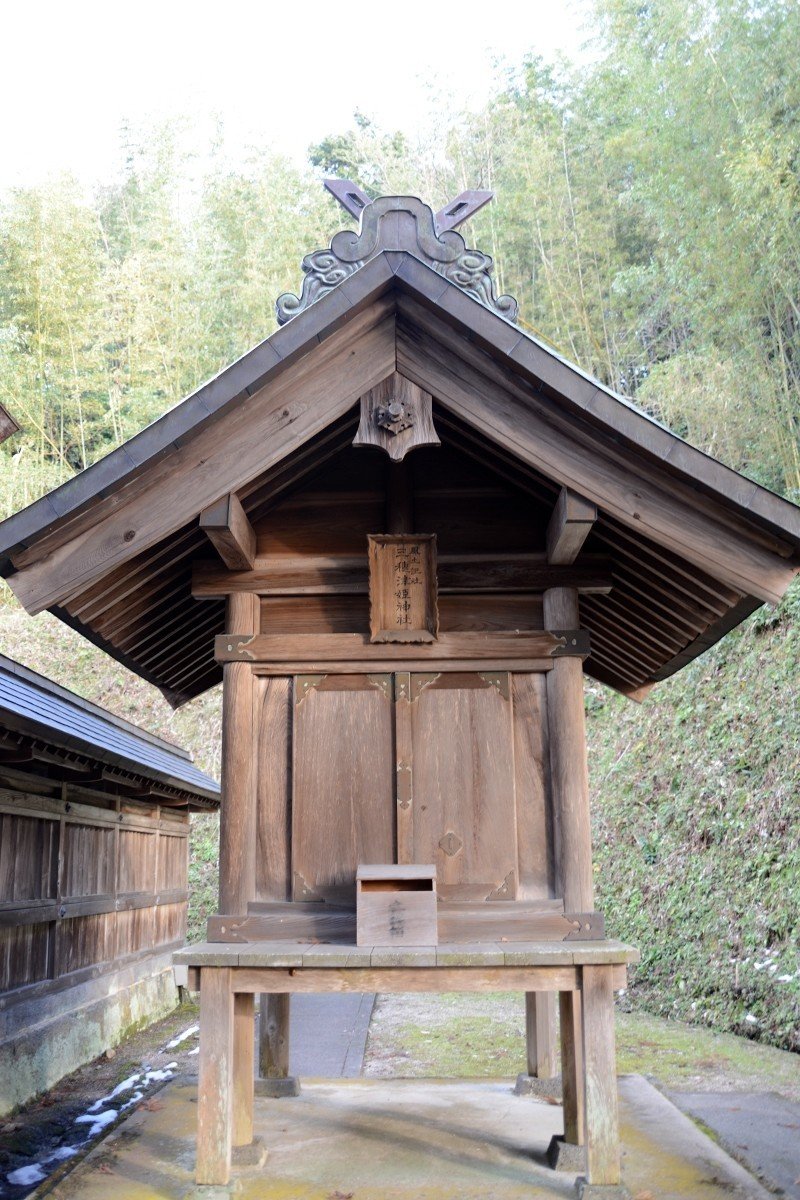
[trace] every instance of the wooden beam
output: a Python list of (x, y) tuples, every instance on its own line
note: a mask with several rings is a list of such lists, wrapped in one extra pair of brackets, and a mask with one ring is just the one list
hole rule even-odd
[[(240, 591), (275, 596), (341, 594), (368, 595), (368, 562), (366, 553), (362, 556), (311, 556), (304, 558), (265, 557), (256, 559), (250, 571), (226, 571), (215, 562), (201, 561), (193, 565), (192, 594), (196, 599), (221, 598)], [(550, 565), (544, 554), (531, 553), (512, 556), (495, 554), (475, 555), (439, 555), (438, 560), (438, 590), (440, 595), (477, 592), (482, 593), (537, 592), (552, 587), (574, 587), (582, 594), (607, 594), (612, 589), (612, 565), (610, 557), (584, 556), (580, 565)]]
[(564, 486), (560, 492), (547, 529), (547, 547), (548, 561), (552, 564), (564, 565), (573, 563), (578, 556), (584, 543), (597, 519), (597, 506)]
[(587, 656), (589, 652), (588, 636), (582, 631), (556, 632), (444, 633), (432, 644), (400, 643), (392, 645), (390, 655), (385, 644), (372, 644), (367, 634), (221, 634), (215, 638), (215, 658), (221, 663), (276, 663), (292, 661), (315, 663), (352, 659), (367, 662), (391, 658), (399, 662), (409, 659), (427, 661), (462, 659), (479, 660), (555, 657), (559, 655)]
[(254, 564), (256, 549), (256, 534), (235, 493), (228, 493), (201, 512), (199, 520), (200, 527), (204, 530), (225, 564), (230, 570), (239, 571), (250, 570)]

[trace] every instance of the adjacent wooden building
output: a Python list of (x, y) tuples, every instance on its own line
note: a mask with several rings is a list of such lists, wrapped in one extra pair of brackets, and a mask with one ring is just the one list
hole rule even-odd
[(0, 655), (0, 1116), (113, 1044), (132, 1025), (167, 1011), (177, 1002), (171, 967), (171, 952), (184, 943), (186, 930), (189, 812), (214, 811), (218, 806), (218, 785), (196, 768), (185, 751), (132, 725)]
[[(369, 200), (348, 183), (336, 192), (360, 223), (305, 259), (302, 294), (278, 299), (279, 330), (126, 445), (0, 527), (4, 574), (30, 613), (47, 608), (181, 703), (224, 679), (223, 779), (220, 914), (210, 922), (208, 945), (179, 954), (202, 993), (198, 1180), (225, 1182), (234, 1149), (252, 1140), (254, 995), (264, 995), (263, 1072), (284, 1075), (291, 991), (515, 988), (527, 994), (531, 1069), (553, 995), (560, 999), (566, 1145), (585, 1146), (586, 1195), (616, 1195), (619, 1182), (612, 997), (636, 951), (607, 937), (594, 909), (583, 697), (583, 673), (635, 699), (706, 650), (761, 603), (779, 600), (800, 565), (800, 510), (693, 448), (517, 327), (515, 301), (494, 293), (490, 260), (454, 231), (482, 198), (468, 193), (437, 214), (411, 196)], [(356, 874), (363, 865), (435, 865), (439, 944), (419, 947), (356, 946)]]

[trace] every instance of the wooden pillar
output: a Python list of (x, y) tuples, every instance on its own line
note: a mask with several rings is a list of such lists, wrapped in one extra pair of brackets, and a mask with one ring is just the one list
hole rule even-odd
[(200, 995), (200, 1035), (196, 1180), (198, 1184), (225, 1185), (230, 1177), (232, 1141), (232, 1106), (234, 1035), (232, 973), (229, 968), (203, 968), (201, 972)]
[(620, 1183), (620, 1158), (612, 970), (610, 966), (583, 966), (583, 1019), (584, 1029), (586, 1120), (587, 1137), (586, 1144), (587, 1179), (590, 1185), (612, 1186)]
[[(567, 912), (593, 911), (591, 840), (582, 661), (576, 657), (565, 656), (556, 659), (547, 679), (547, 696), (552, 810), (555, 846), (555, 892), (563, 901)], [(565, 1142), (583, 1145), (585, 1133), (581, 996), (577, 992), (560, 994), (560, 1026)], [(544, 592), (544, 623), (547, 630), (579, 629), (579, 606), (577, 589), (553, 588)]]
[(289, 993), (261, 994), (259, 1029), (259, 1074), (262, 1079), (288, 1079), (289, 1067), (290, 999)]
[(240, 993), (234, 995), (233, 1013), (234, 1026), (233, 1075), (233, 1116), (232, 1143), (234, 1147), (249, 1146), (253, 1140), (254, 1067), (255, 1051), (254, 994)]
[[(547, 696), (552, 807), (555, 841), (556, 896), (563, 898), (566, 912), (588, 912), (593, 910), (593, 896), (588, 776), (586, 745), (582, 662), (577, 656), (557, 657), (547, 677)], [(553, 588), (544, 592), (544, 623), (547, 630), (577, 629), (579, 625), (578, 591), (572, 588)]]
[[(220, 912), (227, 915), (245, 915), (248, 902), (255, 897), (256, 803), (254, 703), (255, 681), (249, 664), (236, 662), (224, 664), (222, 734), (222, 797), (220, 817), (220, 880), (219, 903)], [(259, 632), (260, 606), (258, 597), (250, 593), (229, 595), (226, 624), (228, 633), (252, 635)]]
[(556, 1075), (555, 1062), (555, 1011), (554, 994), (546, 992), (530, 992), (525, 994), (526, 1012), (527, 1071), (529, 1076), (542, 1079), (551, 1079)]
[(563, 1104), (564, 1114), (564, 1141), (581, 1147), (585, 1142), (585, 1121), (582, 998), (579, 991), (559, 993), (559, 1000)]
[(386, 532), (390, 534), (409, 534), (414, 532), (413, 493), (409, 464), (404, 460), (400, 462), (389, 461), (387, 465), (386, 492)]

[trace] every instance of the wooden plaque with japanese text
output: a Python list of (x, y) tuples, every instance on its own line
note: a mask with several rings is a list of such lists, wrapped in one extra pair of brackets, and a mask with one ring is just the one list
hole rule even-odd
[(368, 535), (369, 557), (370, 630), (372, 643), (419, 643), (436, 641), (438, 633), (436, 558), (436, 535), (392, 535)]

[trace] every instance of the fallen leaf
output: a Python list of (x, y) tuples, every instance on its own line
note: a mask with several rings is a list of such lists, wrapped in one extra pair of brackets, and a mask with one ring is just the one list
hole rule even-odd
[(138, 1107), (149, 1112), (154, 1112), (159, 1111), (164, 1108), (164, 1103), (156, 1099), (151, 1099), (143, 1102)]
[(344, 1192), (337, 1190), (328, 1194), (327, 1200), (352, 1200), (354, 1193), (352, 1192)]
[(112, 1174), (114, 1173), (111, 1167), (108, 1163), (103, 1162), (99, 1164), (97, 1169), (100, 1173), (107, 1174)]
[(641, 1191), (636, 1193), (633, 1200), (655, 1200), (654, 1194), (649, 1190), (647, 1191)]

